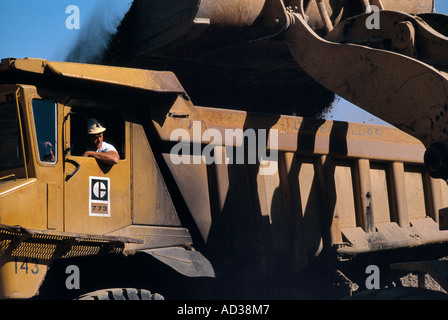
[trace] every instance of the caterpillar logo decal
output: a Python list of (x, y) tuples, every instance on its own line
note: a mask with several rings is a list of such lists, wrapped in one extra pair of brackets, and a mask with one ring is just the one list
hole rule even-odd
[(102, 177), (89, 177), (89, 190), (90, 188), (89, 196), (89, 216), (99, 216), (110, 217), (110, 179)]

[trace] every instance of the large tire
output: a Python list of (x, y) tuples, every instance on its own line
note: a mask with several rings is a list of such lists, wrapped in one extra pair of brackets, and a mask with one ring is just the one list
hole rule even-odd
[(114, 288), (112, 289), (107, 289), (99, 290), (81, 295), (77, 300), (164, 300), (164, 297), (162, 295), (155, 293), (151, 293), (150, 291), (142, 289), (126, 288)]

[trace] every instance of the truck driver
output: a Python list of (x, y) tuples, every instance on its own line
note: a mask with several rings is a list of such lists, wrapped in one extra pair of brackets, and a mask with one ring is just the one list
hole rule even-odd
[(85, 157), (92, 157), (106, 164), (113, 165), (118, 163), (120, 157), (116, 149), (113, 145), (103, 141), (103, 133), (107, 130), (95, 119), (88, 119), (88, 126), (87, 130), (88, 136), (88, 147), (86, 152), (82, 155)]

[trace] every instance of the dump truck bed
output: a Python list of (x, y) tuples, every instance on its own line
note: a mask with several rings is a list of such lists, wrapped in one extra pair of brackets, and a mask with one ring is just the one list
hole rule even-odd
[[(377, 263), (390, 263), (404, 258), (396, 253), (406, 249), (406, 259), (420, 259), (420, 248), (447, 243), (448, 232), (438, 230), (438, 210), (448, 205), (448, 187), (444, 181), (430, 178), (423, 165), (424, 147), (418, 140), (391, 126), (387, 126), (308, 119), (299, 117), (252, 114), (241, 111), (197, 107), (199, 117), (209, 129), (216, 129), (224, 135), (225, 130), (261, 128), (278, 130), (278, 161), (274, 161), (276, 169), (274, 174), (260, 174), (263, 164), (212, 164), (172, 166), (174, 175), (187, 204), (202, 211), (196, 213), (214, 265), (227, 274), (252, 274), (253, 278), (276, 275), (281, 278), (287, 274), (308, 270), (318, 258), (329, 253), (337, 261), (350, 261), (359, 256), (367, 256)], [(181, 172), (197, 172), (196, 179), (184, 179)], [(431, 252), (432, 257), (447, 255), (442, 251)], [(195, 191), (194, 201), (188, 202), (191, 189)]]

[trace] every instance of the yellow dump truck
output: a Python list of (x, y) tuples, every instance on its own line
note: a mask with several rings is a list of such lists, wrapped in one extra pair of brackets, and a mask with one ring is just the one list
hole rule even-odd
[[(444, 256), (448, 233), (438, 228), (438, 210), (448, 205), (446, 182), (431, 178), (423, 166), (424, 145), (394, 127), (315, 120), (292, 116), (270, 115), (195, 106), (172, 73), (31, 59), (3, 59), (1, 65), (1, 178), (0, 182), (1, 242), (1, 298), (45, 298), (76, 297), (117, 298), (206, 297), (248, 298), (319, 297), (333, 287), (334, 271), (349, 267), (365, 277), (365, 263), (381, 265), (389, 270), (390, 263), (421, 259), (424, 252), (428, 259)], [(107, 165), (91, 157), (83, 157), (87, 138), (87, 118), (100, 119), (105, 129), (105, 140), (113, 144), (121, 157), (116, 165)], [(252, 137), (265, 142), (266, 150), (258, 149), (255, 163), (250, 161)], [(70, 288), (71, 267), (79, 273), (79, 288)], [(238, 162), (238, 154), (243, 151), (243, 161)]]
[[(169, 299), (226, 298), (230, 299), (339, 298), (370, 287), (368, 283), (370, 267), (375, 266), (380, 287), (398, 287), (409, 272), (430, 273), (446, 291), (442, 257), (447, 256), (448, 235), (446, 229), (447, 185), (447, 122), (446, 33), (446, 16), (433, 14), (433, 1), (362, 0), (353, 5), (344, 1), (265, 0), (212, 2), (208, 1), (171, 1), (173, 13), (157, 23), (125, 24), (118, 35), (136, 25), (141, 32), (130, 47), (129, 64), (146, 62), (162, 69), (170, 59), (175, 73), (152, 69), (7, 58), (0, 65), (0, 298)], [(281, 107), (300, 99), (310, 79), (327, 91), (339, 95), (391, 123), (395, 127), (322, 120), (284, 114)], [(104, 139), (120, 157), (116, 164), (107, 164), (89, 152), (91, 123), (97, 123), (97, 139)], [(131, 11), (144, 22), (145, 6), (167, 6), (168, 2), (136, 1)], [(228, 58), (239, 54), (247, 70), (233, 77), (240, 67), (229, 69)], [(255, 70), (246, 64), (255, 52), (262, 54), (269, 68), (255, 58)], [(240, 105), (250, 102), (246, 111), (226, 103), (243, 93)], [(383, 28), (367, 28), (367, 22), (380, 17)], [(233, 91), (228, 79), (238, 80), (240, 91)], [(287, 95), (295, 88), (305, 88), (300, 94)], [(240, 45), (227, 41), (235, 34)], [(215, 97), (216, 105), (201, 103)], [(277, 101), (275, 92), (287, 97)], [(201, 81), (205, 73), (211, 81)]]

